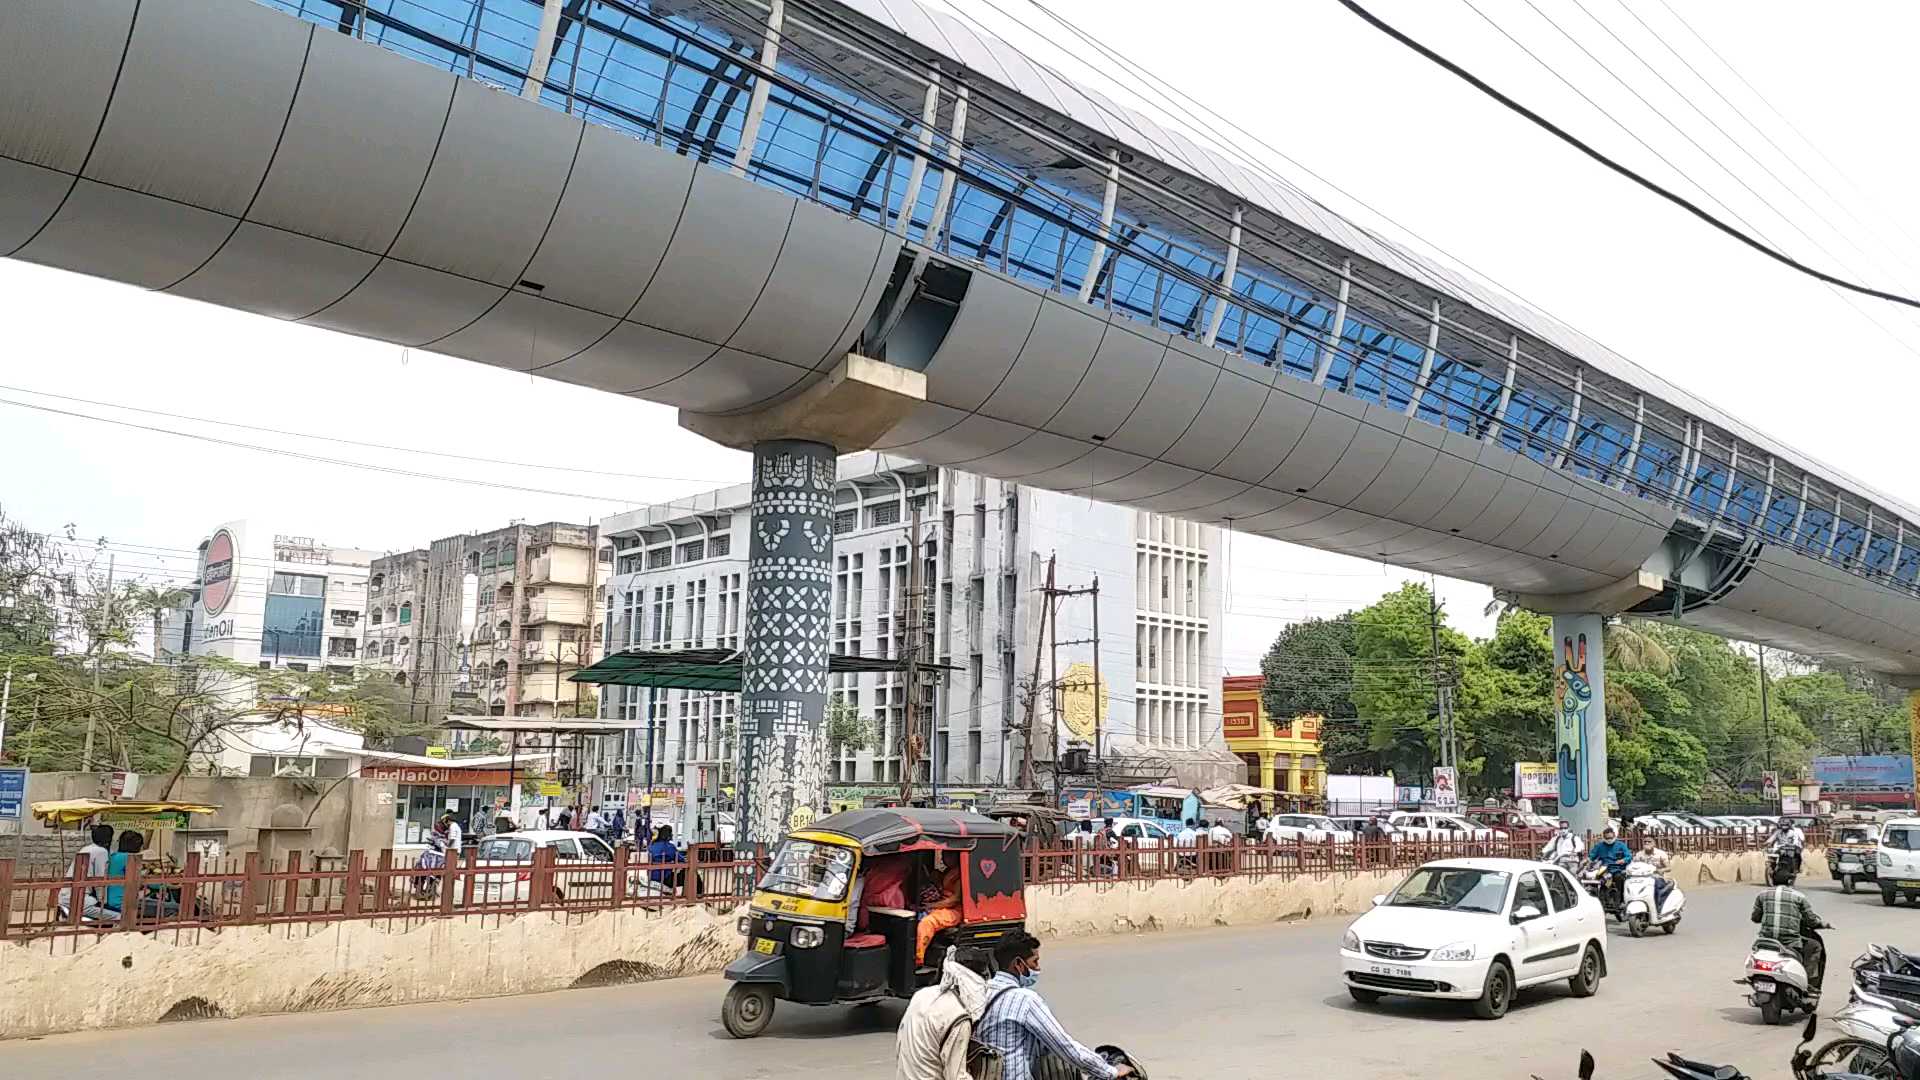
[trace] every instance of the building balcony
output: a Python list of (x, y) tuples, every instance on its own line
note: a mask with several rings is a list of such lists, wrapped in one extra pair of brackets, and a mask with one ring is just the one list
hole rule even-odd
[(521, 620), (523, 624), (553, 623), (580, 626), (588, 625), (593, 616), (588, 600), (583, 594), (574, 596), (540, 597), (529, 600), (521, 607)]
[(583, 551), (575, 550), (560, 558), (548, 553), (530, 561), (528, 580), (530, 584), (552, 584), (582, 586), (587, 585), (590, 560)]

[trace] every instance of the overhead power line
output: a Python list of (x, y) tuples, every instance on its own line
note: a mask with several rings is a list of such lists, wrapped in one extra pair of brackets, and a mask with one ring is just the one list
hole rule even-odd
[(1810, 266), (1725, 221), (1690, 200), (1612, 158), (1496, 88), (1458, 64), (1382, 20), (1354, 0), (1336, 0), (1362, 20), (1554, 136), (1601, 165), (1679, 207), (1723, 233), (1771, 259), (1812, 278), (1848, 291), (1919, 309), (1919, 299), (1857, 283)]

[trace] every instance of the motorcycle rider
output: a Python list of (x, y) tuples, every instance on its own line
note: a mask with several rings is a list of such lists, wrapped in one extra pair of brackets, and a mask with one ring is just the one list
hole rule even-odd
[(1808, 972), (1809, 996), (1817, 1002), (1824, 979), (1825, 949), (1817, 930), (1829, 927), (1814, 911), (1804, 894), (1789, 886), (1772, 886), (1755, 898), (1750, 920), (1760, 926), (1758, 940), (1772, 940), (1799, 958)]
[(1617, 829), (1608, 824), (1602, 835), (1602, 839), (1594, 844), (1589, 854), (1589, 862), (1603, 870), (1606, 889), (1613, 899), (1616, 911), (1618, 907), (1625, 871), (1631, 860), (1632, 852), (1628, 845), (1618, 837)]
[(1775, 830), (1769, 837), (1766, 850), (1770, 857), (1777, 854), (1783, 857), (1789, 852), (1794, 860), (1794, 871), (1798, 873), (1799, 867), (1798, 862), (1805, 845), (1805, 833), (1789, 819), (1782, 817), (1776, 824)]
[(1557, 825), (1554, 833), (1542, 850), (1541, 861), (1549, 863), (1558, 863), (1564, 859), (1578, 860), (1583, 855), (1581, 842), (1571, 831), (1570, 825), (1562, 819)]

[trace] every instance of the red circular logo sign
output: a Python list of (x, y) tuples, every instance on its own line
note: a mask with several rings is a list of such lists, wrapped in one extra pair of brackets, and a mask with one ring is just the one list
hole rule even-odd
[(236, 554), (234, 539), (227, 530), (222, 529), (215, 534), (208, 546), (204, 560), (202, 579), (202, 603), (209, 616), (217, 616), (224, 610), (236, 590)]

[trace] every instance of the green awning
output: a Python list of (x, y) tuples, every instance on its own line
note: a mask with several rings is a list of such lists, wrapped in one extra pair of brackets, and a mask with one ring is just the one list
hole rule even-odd
[[(646, 687), (717, 692), (739, 692), (741, 688), (742, 654), (730, 649), (632, 650), (611, 655), (571, 676), (570, 680), (589, 684)], [(898, 672), (906, 670), (906, 660), (838, 654), (828, 657), (831, 675)], [(923, 662), (919, 666), (924, 670), (953, 670), (950, 666)]]

